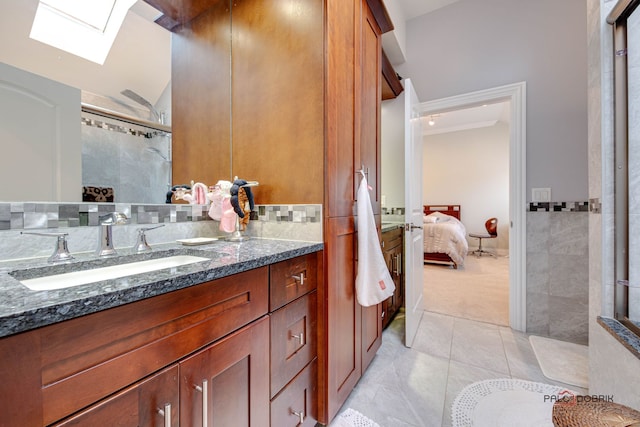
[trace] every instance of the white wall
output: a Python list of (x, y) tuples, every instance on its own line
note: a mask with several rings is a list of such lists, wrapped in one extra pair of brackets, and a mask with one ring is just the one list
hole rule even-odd
[[(468, 232), (485, 232), (484, 222), (492, 217), (498, 218), (498, 240), (484, 240), (483, 246), (502, 249), (508, 250), (509, 240), (509, 125), (499, 123), (494, 126), (427, 136), (424, 139), (423, 159), (423, 204), (461, 204), (461, 219)], [(477, 239), (467, 238), (471, 249), (477, 248), (478, 243)]]
[(0, 181), (3, 185), (0, 191), (0, 201), (80, 201), (82, 194), (80, 119), (79, 109), (80, 103), (80, 90), (39, 76), (2, 63), (0, 63), (0, 139), (4, 153), (0, 159)]
[(527, 83), (527, 183), (527, 200), (530, 200), (531, 187), (552, 187), (552, 201), (586, 201), (588, 196), (587, 185), (587, 94), (586, 9), (584, 0), (461, 0), (450, 5), (408, 21), (406, 26), (407, 62), (397, 67), (399, 74), (413, 81), (419, 98), (423, 102), (524, 81)]
[(382, 207), (391, 208), (404, 207), (404, 95), (403, 91), (397, 98), (390, 100), (382, 101), (381, 128), (381, 192), (383, 200)]

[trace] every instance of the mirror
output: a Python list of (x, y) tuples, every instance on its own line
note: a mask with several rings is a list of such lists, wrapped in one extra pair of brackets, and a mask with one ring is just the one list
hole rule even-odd
[[(83, 91), (82, 102), (90, 95), (93, 104), (105, 101), (112, 107), (126, 114), (154, 120), (148, 108), (120, 93), (129, 90), (147, 100), (166, 116), (166, 124), (171, 125), (171, 33), (154, 22), (160, 13), (143, 0), (139, 0), (129, 11), (104, 64), (99, 65), (28, 38), (38, 4), (38, 0), (5, 0), (3, 4), (3, 13), (0, 17), (0, 62)], [(85, 185), (99, 185), (101, 177), (123, 170), (125, 162), (131, 164), (135, 170), (119, 177), (125, 187), (136, 187), (133, 183), (151, 179), (151, 171), (171, 171), (171, 160), (176, 157), (160, 134), (143, 127), (83, 113), (83, 122), (98, 121), (92, 126), (80, 126), (81, 118), (77, 116), (77, 124), (88, 144), (83, 144), (82, 150), (91, 151), (91, 162), (82, 166), (82, 180)], [(72, 193), (62, 191), (60, 198), (48, 199), (38, 193), (26, 194), (21, 190), (19, 201), (81, 201), (81, 189), (73, 189)], [(34, 155), (34, 160), (15, 168), (20, 175), (13, 174), (11, 182), (24, 182), (41, 167)], [(119, 132), (104, 129), (118, 125), (128, 130), (127, 139), (119, 148), (102, 139), (98, 140), (97, 134), (107, 135), (113, 141)], [(115, 202), (132, 203), (150, 203), (133, 192), (120, 191), (122, 197), (116, 196)], [(31, 127), (47, 131), (46, 123), (35, 122), (32, 117), (24, 117), (22, 129)], [(81, 158), (77, 145), (71, 152), (62, 151), (60, 162)], [(16, 201), (16, 194), (2, 189), (0, 193), (0, 201)], [(155, 196), (154, 203), (164, 203), (168, 181), (162, 184), (162, 193)], [(14, 149), (5, 149), (3, 154), (10, 163), (10, 154), (19, 151), (14, 143)], [(106, 155), (118, 154), (119, 162), (105, 161)], [(34, 153), (50, 160), (55, 153)], [(6, 130), (3, 134), (3, 144), (11, 145), (11, 139), (7, 140)], [(57, 186), (66, 187), (64, 180)], [(149, 171), (140, 172), (148, 165)], [(0, 73), (0, 86), (4, 79)], [(65, 145), (67, 141), (61, 140), (60, 144)], [(136, 131), (144, 135), (135, 136)], [(135, 145), (137, 150), (130, 150)]]

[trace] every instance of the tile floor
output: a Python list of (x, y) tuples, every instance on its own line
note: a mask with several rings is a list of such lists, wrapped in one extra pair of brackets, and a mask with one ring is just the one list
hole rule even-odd
[(383, 427), (428, 427), (451, 426), (451, 406), (456, 396), (466, 385), (481, 380), (495, 378), (515, 378), (565, 386), (582, 394), (588, 391), (549, 380), (542, 374), (526, 334), (514, 331), (507, 327), (430, 312), (424, 312), (413, 348), (405, 348), (404, 343), (404, 319), (401, 312), (383, 333), (383, 342), (380, 350), (341, 410), (352, 408), (362, 413)]

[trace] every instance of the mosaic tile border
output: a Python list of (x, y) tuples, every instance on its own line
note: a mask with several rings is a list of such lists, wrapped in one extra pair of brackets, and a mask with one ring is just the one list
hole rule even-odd
[(404, 215), (405, 213), (405, 208), (403, 207), (382, 207), (381, 210), (382, 215)]
[(599, 198), (591, 198), (593, 199), (589, 199), (589, 211), (593, 213), (600, 214), (602, 211), (602, 204)]
[(588, 212), (590, 209), (590, 202), (530, 202), (528, 205), (527, 211), (532, 212)]
[(282, 222), (305, 223), (318, 223), (322, 221), (322, 209), (321, 205), (257, 205), (255, 208), (253, 213), (257, 212), (257, 219), (261, 221), (270, 222)]
[[(64, 203), (8, 202), (0, 202), (0, 230), (24, 230), (69, 227), (98, 226), (98, 217), (111, 212), (124, 212), (129, 218), (131, 224), (181, 223), (203, 221), (212, 221), (208, 215), (209, 205), (155, 204), (97, 203)], [(322, 205), (256, 205), (251, 215), (251, 219), (266, 222), (316, 223), (322, 221)]]
[(163, 136), (169, 134), (162, 131), (147, 131), (147, 132), (119, 125), (117, 125), (94, 119), (86, 117), (81, 117), (81, 123), (86, 126), (98, 128), (102, 129), (145, 138), (150, 139), (154, 137), (159, 135)]

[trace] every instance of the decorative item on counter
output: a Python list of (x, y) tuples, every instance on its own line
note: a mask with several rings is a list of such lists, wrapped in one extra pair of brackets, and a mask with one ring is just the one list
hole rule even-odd
[[(232, 206), (235, 214), (235, 230), (232, 235), (227, 238), (228, 241), (240, 242), (249, 238), (241, 234), (241, 231), (245, 230), (250, 217), (250, 213), (254, 207), (254, 199), (250, 187), (259, 185), (258, 181), (247, 181), (235, 177), (233, 184), (230, 190), (230, 203)], [(241, 217), (243, 221), (241, 225)], [(250, 207), (247, 209), (247, 204)]]
[(241, 232), (245, 230), (250, 218), (251, 209), (248, 208), (249, 204), (249, 199), (247, 193), (251, 191), (247, 188), (240, 187), (238, 191), (238, 203), (242, 211), (243, 215), (239, 220), (240, 228)]
[(82, 202), (114, 202), (114, 189), (111, 187), (84, 186), (82, 193)]
[(239, 202), (238, 196), (241, 189), (244, 189), (250, 206), (249, 213), (254, 207), (254, 202), (253, 195), (250, 188), (251, 183), (236, 177), (230, 190), (231, 198), (231, 203), (236, 213), (240, 218), (244, 218), (245, 214), (245, 210), (244, 205)]
[(171, 204), (172, 202), (172, 198), (175, 194), (177, 189), (183, 189), (190, 190), (191, 188), (190, 186), (185, 184), (180, 184), (182, 185), (176, 185), (172, 187), (171, 188), (167, 193), (166, 195), (166, 199), (165, 203), (167, 204)]
[(217, 221), (221, 221), (223, 209), (222, 208), (223, 199), (231, 197), (230, 193), (230, 189), (232, 185), (231, 181), (219, 180), (214, 186), (210, 187), (210, 192), (206, 195), (211, 202), (210, 208), (208, 214), (212, 219)]
[(238, 217), (235, 213), (233, 208), (230, 202), (230, 197), (224, 197), (222, 200), (222, 213), (220, 221), (220, 230), (229, 233), (233, 233), (236, 229), (236, 224)]
[(207, 186), (201, 182), (195, 183), (192, 182), (190, 189), (184, 188), (189, 186), (180, 187), (175, 189), (174, 192), (176, 200), (185, 200), (191, 204), (207, 204)]
[(207, 204), (207, 193), (208, 187), (204, 184), (199, 182), (192, 185), (192, 202), (190, 203), (197, 204)]

